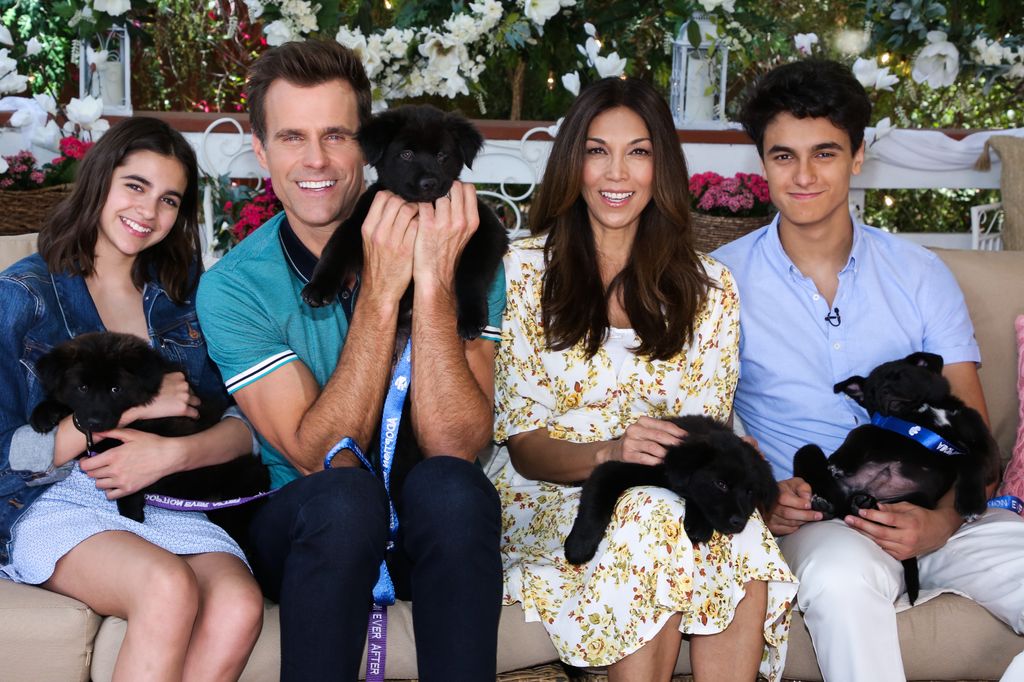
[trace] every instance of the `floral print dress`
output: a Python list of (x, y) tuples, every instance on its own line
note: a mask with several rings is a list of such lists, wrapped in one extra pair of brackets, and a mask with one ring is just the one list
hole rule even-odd
[[(528, 480), (516, 472), (502, 447), (488, 469), (501, 497), (503, 524), (504, 603), (522, 603), (528, 620), (544, 623), (563, 662), (578, 666), (606, 666), (625, 657), (653, 639), (673, 613), (682, 613), (680, 631), (690, 634), (714, 634), (728, 627), (747, 581), (768, 581), (768, 608), (764, 628), (766, 646), (760, 671), (772, 681), (782, 677), (791, 606), (798, 586), (770, 532), (756, 512), (743, 532), (730, 537), (715, 534), (707, 544), (693, 545), (682, 530), (686, 503), (672, 492), (656, 487), (634, 487), (620, 497), (613, 520), (592, 562), (576, 567), (565, 561), (563, 545), (575, 519), (581, 487)], [(738, 376), (739, 301), (730, 272), (715, 260), (702, 256), (704, 268), (719, 287), (712, 289), (696, 321), (693, 343), (668, 361), (656, 361), (630, 353), (617, 373), (605, 349), (588, 359), (581, 345), (562, 351), (550, 351), (545, 345), (540, 307), (544, 267), (543, 237), (517, 241), (505, 259), (507, 302), (496, 368), (496, 440), (500, 443), (518, 433), (547, 428), (551, 437), (576, 442), (596, 442), (617, 438), (641, 416), (663, 417), (701, 413), (727, 420)]]

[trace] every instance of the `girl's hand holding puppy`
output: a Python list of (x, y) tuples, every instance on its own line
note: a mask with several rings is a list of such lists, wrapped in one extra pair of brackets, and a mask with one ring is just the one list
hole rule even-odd
[(662, 463), (669, 448), (680, 444), (688, 433), (672, 422), (645, 416), (641, 416), (638, 420), (629, 426), (621, 437), (608, 442), (609, 447), (599, 452), (597, 456), (599, 465), (605, 461), (620, 461), (651, 465), (657, 465)]
[(97, 434), (97, 438), (113, 438), (120, 440), (122, 444), (98, 455), (82, 458), (79, 463), (81, 470), (94, 479), (97, 488), (104, 491), (108, 500), (114, 500), (139, 491), (167, 475), (184, 469), (185, 453), (185, 438), (170, 438), (132, 429), (119, 428)]
[(201, 401), (193, 392), (183, 373), (179, 371), (167, 373), (164, 377), (159, 394), (148, 404), (130, 408), (123, 413), (118, 423), (118, 427), (124, 427), (138, 420), (168, 417), (186, 417), (195, 419), (199, 416), (198, 409)]

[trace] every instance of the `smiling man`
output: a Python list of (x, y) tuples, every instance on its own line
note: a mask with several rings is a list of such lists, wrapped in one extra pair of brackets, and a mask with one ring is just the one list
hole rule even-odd
[(851, 429), (869, 420), (869, 415), (850, 398), (833, 392), (833, 384), (919, 350), (942, 355), (953, 392), (983, 415), (987, 414), (977, 371), (980, 355), (963, 297), (953, 276), (936, 255), (897, 236), (861, 224), (848, 210), (850, 178), (860, 172), (864, 159), (864, 132), (872, 108), (864, 90), (846, 67), (832, 62), (808, 60), (775, 68), (756, 85), (740, 118), (756, 144), (778, 215), (769, 225), (717, 250), (713, 255), (729, 267), (738, 283), (741, 302), (740, 376), (734, 410), (748, 433), (756, 438), (780, 481), (780, 499), (768, 522), (800, 583), (798, 604), (810, 632), (821, 671), (828, 682), (892, 682), (905, 680), (897, 633), (895, 603), (903, 590), (901, 559), (918, 556), (922, 591), (956, 590), (971, 597), (1019, 633), (1024, 629), (1024, 584), (1019, 571), (1005, 569), (1024, 559), (1024, 521), (1007, 510), (989, 510), (981, 519), (966, 525), (952, 508), (951, 494), (933, 511), (907, 503), (886, 504), (847, 518), (825, 521), (810, 506), (810, 486), (791, 474), (794, 451), (811, 442), (832, 453)]
[[(364, 268), (357, 281), (347, 283), (339, 299), (325, 308), (311, 309), (300, 296), (328, 239), (349, 214), (364, 188), (363, 157), (355, 135), (370, 116), (370, 84), (356, 55), (336, 43), (309, 41), (269, 49), (251, 66), (247, 86), (254, 149), (285, 209), (237, 246), (202, 278), (197, 307), (211, 354), (236, 401), (256, 428), (276, 492), (256, 511), (249, 533), (252, 567), (266, 595), (281, 604), (281, 680), (355, 680), (367, 634), (371, 597), (389, 536), (389, 507), (383, 484), (345, 449), (325, 468), (325, 454), (344, 437), (351, 437), (372, 458), (394, 359), (398, 304), (410, 281), (415, 281), (412, 333), (412, 381), (407, 406), (416, 440), (426, 458), (392, 486), (400, 525), (388, 562), (398, 599), (412, 599), (419, 677), (424, 680), (471, 681), (494, 678), (501, 592), (500, 513), (497, 492), (474, 462), (476, 453), (491, 440), (495, 335), (464, 342), (455, 329), (454, 270), (461, 250), (478, 225), (474, 187), (455, 183), (448, 197), (431, 204), (410, 204), (388, 192), (378, 193), (363, 224)], [(489, 329), (499, 328), (504, 302), (504, 277), (496, 278), (489, 297)]]

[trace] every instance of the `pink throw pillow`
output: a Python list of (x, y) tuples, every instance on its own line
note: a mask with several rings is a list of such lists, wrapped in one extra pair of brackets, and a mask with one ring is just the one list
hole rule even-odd
[(1020, 409), (1017, 437), (1011, 459), (1005, 472), (1000, 494), (1009, 494), (1024, 499), (1024, 315), (1019, 315), (1015, 321), (1015, 328), (1019, 354), (1018, 365), (1018, 394)]

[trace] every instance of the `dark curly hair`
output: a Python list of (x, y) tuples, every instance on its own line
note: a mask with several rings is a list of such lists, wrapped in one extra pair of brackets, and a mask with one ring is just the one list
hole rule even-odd
[(825, 118), (849, 135), (853, 153), (858, 150), (864, 138), (864, 131), (869, 122), (871, 104), (864, 89), (848, 67), (833, 61), (809, 59), (780, 66), (765, 74), (754, 86), (741, 111), (739, 119), (747, 133), (755, 142), (759, 155), (763, 157), (764, 133), (769, 123), (780, 113), (788, 113), (797, 118)]

